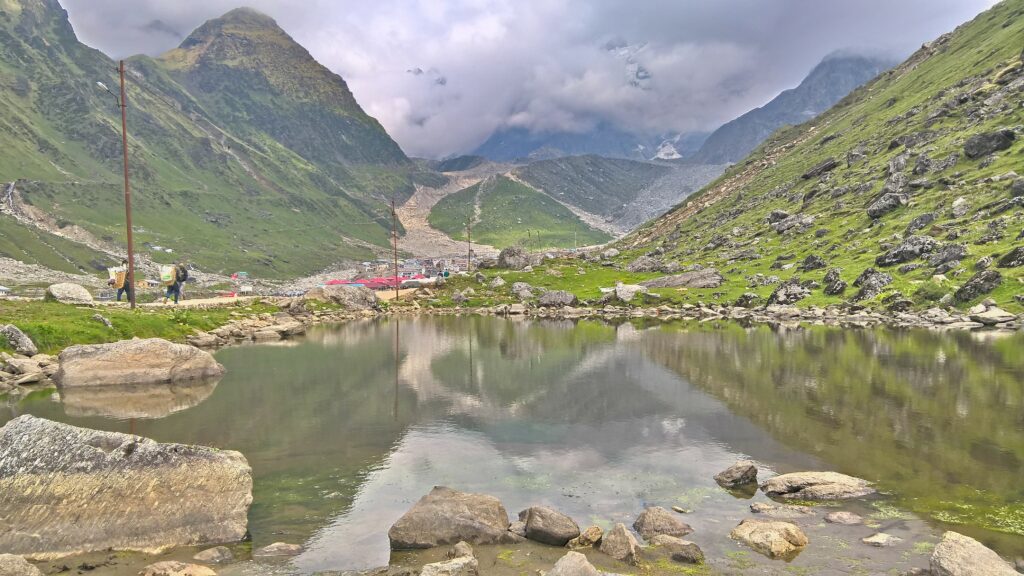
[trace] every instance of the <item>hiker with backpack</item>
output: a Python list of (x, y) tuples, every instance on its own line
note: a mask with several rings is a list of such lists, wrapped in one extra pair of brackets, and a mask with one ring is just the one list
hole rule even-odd
[(188, 271), (184, 263), (179, 263), (172, 267), (164, 267), (161, 271), (161, 278), (165, 283), (167, 287), (163, 304), (167, 304), (168, 300), (173, 297), (174, 303), (177, 304), (182, 296), (182, 284), (188, 280)]

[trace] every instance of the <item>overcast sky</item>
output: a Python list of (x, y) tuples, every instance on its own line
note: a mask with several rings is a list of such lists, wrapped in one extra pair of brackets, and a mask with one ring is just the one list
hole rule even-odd
[(582, 131), (603, 120), (628, 131), (664, 132), (709, 129), (771, 99), (777, 92), (795, 85), (824, 56), (836, 50), (851, 49), (904, 57), (916, 48), (996, 3), (992, 0), (301, 0), (62, 0), (80, 39), (114, 57), (143, 53), (155, 55), (173, 47), (200, 23), (244, 4), (267, 13), (322, 63), (345, 78), (363, 108), (377, 118), (410, 155), (437, 157), (469, 151), (502, 126), (519, 126), (537, 130)]

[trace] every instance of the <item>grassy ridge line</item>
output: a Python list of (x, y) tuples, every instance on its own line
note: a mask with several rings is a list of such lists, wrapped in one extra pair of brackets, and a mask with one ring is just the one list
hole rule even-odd
[(505, 176), (497, 176), (443, 198), (431, 210), (427, 220), (430, 225), (456, 239), (466, 239), (465, 224), (475, 205), (479, 206), (479, 212), (474, 220), (473, 231), (474, 240), (497, 247), (505, 247), (519, 244), (531, 249), (559, 248), (573, 247), (574, 241), (580, 246), (599, 244), (610, 240), (611, 236), (588, 225), (569, 209), (545, 194)]

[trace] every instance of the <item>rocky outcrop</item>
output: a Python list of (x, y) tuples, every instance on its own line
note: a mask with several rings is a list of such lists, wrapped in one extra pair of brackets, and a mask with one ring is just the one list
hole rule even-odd
[(90, 305), (94, 303), (93, 297), (86, 288), (80, 285), (72, 283), (57, 283), (49, 286), (46, 290), (45, 299), (49, 301), (54, 301), (66, 304), (83, 305)]
[(1018, 246), (1000, 258), (997, 264), (997, 267), (1002, 268), (1011, 268), (1024, 266), (1024, 246)]
[(192, 346), (172, 343), (164, 339), (128, 340), (106, 344), (71, 346), (59, 354), (59, 369), (52, 378), (62, 388), (82, 386), (135, 385), (214, 379), (223, 375), (224, 369), (209, 353)]
[(519, 246), (512, 246), (501, 250), (498, 256), (497, 264), (499, 268), (514, 270), (522, 270), (531, 264), (528, 252), (523, 248)]
[(754, 462), (747, 460), (742, 460), (737, 462), (725, 470), (714, 476), (714, 480), (722, 487), (729, 489), (745, 486), (756, 483), (758, 470)]
[(329, 285), (309, 290), (303, 297), (304, 301), (324, 302), (338, 305), (347, 310), (369, 310), (376, 307), (378, 300), (375, 292), (363, 286), (345, 285)]
[(975, 159), (983, 157), (998, 151), (1008, 149), (1013, 143), (1016, 136), (1013, 130), (1007, 129), (977, 134), (969, 138), (964, 145), (964, 153), (968, 158)]
[(519, 519), (525, 523), (525, 534), (527, 539), (554, 546), (564, 546), (571, 540), (580, 536), (580, 530), (577, 524), (569, 517), (548, 507), (534, 506), (519, 513)]
[(862, 272), (854, 282), (853, 285), (859, 288), (858, 292), (853, 296), (852, 300), (856, 302), (866, 299), (870, 299), (881, 294), (884, 287), (890, 285), (893, 281), (892, 276), (886, 273), (880, 272), (871, 267)]
[(788, 558), (794, 555), (808, 545), (808, 539), (801, 529), (793, 523), (778, 521), (767, 521), (746, 519), (730, 532), (730, 537), (742, 542), (754, 550), (771, 558)]
[(809, 500), (836, 500), (860, 497), (875, 493), (875, 489), (865, 480), (834, 472), (796, 472), (773, 477), (761, 484), (761, 490), (767, 495), (774, 498)]
[(438, 486), (422, 498), (390, 528), (388, 534), (392, 550), (418, 549), (449, 545), (462, 541), (475, 545), (513, 543), (519, 539), (508, 530), (510, 524), (506, 510), (498, 499), (487, 495), (460, 492), (450, 488)]
[(769, 297), (768, 302), (769, 305), (774, 304), (785, 305), (792, 304), (810, 296), (810, 290), (802, 285), (798, 278), (793, 278), (781, 284), (775, 288)]
[(724, 282), (723, 276), (714, 268), (703, 268), (698, 270), (690, 271), (674, 275), (661, 277), (639, 283), (643, 286), (650, 288), (717, 288)]
[(1014, 569), (994, 552), (972, 538), (950, 531), (944, 534), (940, 543), (936, 546), (930, 559), (930, 569), (933, 576), (1019, 576)]
[(906, 204), (910, 198), (905, 194), (885, 193), (869, 205), (867, 209), (868, 216), (874, 219), (878, 219), (887, 214)]
[(10, 421), (0, 431), (0, 512), (6, 528), (0, 532), (0, 549), (32, 557), (49, 558), (105, 549), (156, 552), (172, 546), (189, 546), (240, 540), (246, 535), (248, 508), (252, 501), (252, 473), (244, 457), (238, 452), (177, 444), (162, 444), (138, 436), (80, 428), (26, 415)]
[(800, 176), (803, 179), (811, 179), (822, 175), (834, 169), (839, 166), (839, 162), (834, 157), (830, 157), (816, 165)]
[(20, 556), (11, 554), (0, 554), (0, 575), (7, 576), (43, 576), (43, 572)]
[(984, 270), (975, 274), (962, 286), (954, 293), (954, 299), (961, 303), (973, 300), (983, 295), (990, 293), (1002, 283), (1002, 276), (1000, 272), (993, 270)]
[(842, 269), (838, 268), (830, 268), (823, 278), (824, 285), (823, 290), (824, 294), (833, 296), (842, 294), (847, 287), (847, 282), (841, 279), (841, 275)]
[(661, 552), (667, 553), (673, 561), (685, 564), (702, 564), (705, 558), (703, 552), (697, 544), (676, 537), (665, 535), (656, 535), (649, 540), (651, 545)]
[(546, 571), (546, 576), (599, 576), (601, 573), (587, 560), (586, 556), (578, 552), (570, 551), (557, 561), (550, 571)]
[(884, 267), (911, 261), (931, 252), (937, 248), (939, 244), (935, 239), (927, 236), (910, 236), (898, 245), (887, 252), (877, 257), (875, 261), (876, 265)]
[(552, 290), (542, 294), (538, 300), (538, 305), (544, 307), (551, 307), (572, 306), (579, 301), (573, 293), (561, 290)]
[(617, 523), (614, 527), (603, 536), (599, 549), (603, 553), (617, 560), (633, 565), (637, 565), (639, 561), (640, 546), (633, 534), (629, 532), (625, 525), (621, 523)]
[(10, 347), (15, 353), (31, 357), (38, 354), (38, 350), (33, 341), (16, 326), (12, 324), (8, 324), (0, 327), (0, 334), (7, 342)]
[(645, 509), (635, 520), (633, 527), (643, 538), (649, 540), (654, 536), (660, 534), (677, 537), (685, 536), (693, 532), (692, 528), (675, 517), (673, 513), (662, 507), (654, 506)]
[(620, 301), (627, 303), (632, 302), (637, 295), (647, 293), (647, 287), (640, 285), (617, 284), (614, 289), (614, 297)]

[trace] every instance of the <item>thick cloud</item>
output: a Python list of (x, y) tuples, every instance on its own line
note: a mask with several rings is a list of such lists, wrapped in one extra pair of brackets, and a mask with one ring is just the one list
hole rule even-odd
[(320, 61), (346, 78), (360, 103), (381, 122), (409, 154), (438, 157), (470, 150), (501, 126), (521, 126), (536, 130), (582, 131), (602, 121), (629, 131), (661, 132), (708, 129), (770, 99), (781, 90), (794, 85), (826, 54), (843, 48), (902, 56), (994, 4), (994, 0), (644, 0), (353, 0), (174, 0), (63, 0), (81, 40), (114, 56), (163, 52), (204, 21), (245, 3), (270, 15)]

